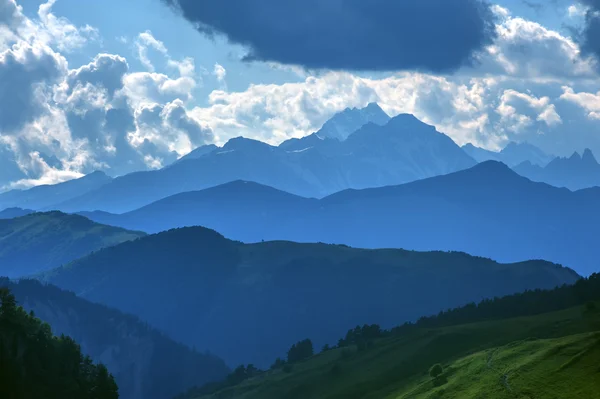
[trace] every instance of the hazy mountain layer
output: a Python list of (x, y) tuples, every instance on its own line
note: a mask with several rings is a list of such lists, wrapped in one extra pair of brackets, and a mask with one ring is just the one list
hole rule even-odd
[(377, 323), (387, 327), (469, 302), (536, 288), (549, 288), (574, 281), (579, 277), (572, 270), (542, 261), (502, 264), (461, 253), (423, 253), (400, 250), (365, 250), (333, 245), (270, 242), (248, 245), (228, 240), (212, 230), (197, 227), (168, 231), (99, 251), (45, 275), (43, 279), (91, 300), (137, 315), (176, 339), (200, 349), (209, 349), (232, 364), (251, 363), (263, 366), (284, 353), (292, 342), (311, 336), (318, 346), (330, 343), (356, 324)]
[(120, 228), (98, 224), (78, 215), (68, 215), (58, 212), (48, 213), (34, 213), (11, 219), (0, 219), (0, 276), (5, 276), (13, 278), (26, 276), (54, 268), (102, 248), (138, 238), (146, 233), (130, 231)]
[(53, 209), (55, 205), (59, 204), (72, 198), (77, 197), (94, 190), (110, 182), (113, 179), (102, 172), (95, 172), (80, 178), (53, 185), (42, 185), (23, 190), (13, 190), (0, 194), (0, 210), (13, 207), (18, 207), (39, 210)]
[(597, 207), (600, 202), (600, 189), (592, 189), (575, 192), (527, 180), (499, 162), (487, 161), (468, 170), (397, 186), (363, 190), (347, 190), (319, 200), (301, 198), (250, 182), (235, 182), (202, 191), (180, 194), (123, 215), (92, 213), (85, 215), (100, 222), (150, 232), (156, 232), (176, 227), (199, 225), (214, 229), (233, 239), (249, 242), (284, 239), (294, 241), (335, 243), (370, 248), (403, 248), (417, 250), (458, 250), (504, 262), (514, 262), (529, 259), (544, 259), (566, 265), (587, 276), (597, 270), (600, 248), (596, 243), (600, 221)]
[(600, 186), (600, 165), (590, 150), (586, 149), (582, 155), (575, 153), (570, 158), (556, 158), (549, 163), (544, 167), (525, 162), (516, 166), (514, 170), (518, 173), (534, 181), (544, 182), (557, 187), (565, 187), (574, 190), (578, 190), (587, 188)]

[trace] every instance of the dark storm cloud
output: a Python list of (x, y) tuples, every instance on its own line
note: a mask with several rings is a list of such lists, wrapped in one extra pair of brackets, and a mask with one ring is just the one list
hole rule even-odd
[(229, 41), (246, 46), (249, 51), (246, 60), (270, 61), (301, 66), (311, 69), (386, 70), (425, 70), (435, 72), (444, 72), (453, 70), (472, 61), (473, 54), (492, 41), (494, 37), (494, 16), (488, 3), (483, 0), (240, 0), (161, 0), (176, 9), (202, 33), (211, 36), (221, 34), (227, 37)]
[(579, 36), (582, 51), (587, 54), (593, 54), (596, 58), (600, 58), (600, 0), (580, 0), (580, 3), (590, 8), (586, 14), (586, 21), (583, 30)]

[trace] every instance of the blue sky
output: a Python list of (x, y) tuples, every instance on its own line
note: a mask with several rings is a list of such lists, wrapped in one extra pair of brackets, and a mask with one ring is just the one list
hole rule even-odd
[[(476, 21), (479, 0), (346, 1), (348, 7), (336, 9), (335, 2), (258, 0), (254, 3), (181, 0), (180, 15), (166, 5), (174, 0), (0, 0), (0, 77), (12, 76), (0, 96), (0, 171), (0, 187), (22, 187), (65, 180), (99, 169), (113, 175), (163, 166), (202, 144), (222, 144), (232, 137), (245, 136), (274, 144), (313, 132), (338, 111), (376, 101), (390, 114), (411, 113), (454, 139), (459, 144), (471, 143), (496, 150), (510, 141), (528, 141), (553, 154), (565, 156), (588, 147), (600, 155), (600, 83), (596, 43), (574, 33), (584, 27), (584, 12), (600, 6), (595, 0), (499, 0), (484, 9), (489, 12)], [(198, 21), (217, 36), (209, 38), (191, 24)], [(261, 4), (239, 12), (226, 4)], [(254, 58), (252, 62), (241, 61), (244, 54)]]

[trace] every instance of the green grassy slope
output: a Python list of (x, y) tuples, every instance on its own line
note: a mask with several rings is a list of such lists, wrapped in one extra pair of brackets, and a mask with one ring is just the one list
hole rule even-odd
[(146, 234), (99, 224), (77, 215), (70, 215), (59, 212), (49, 212), (47, 213), (35, 213), (12, 219), (0, 220), (0, 276), (15, 278), (30, 275), (57, 267), (97, 250), (141, 237)]
[(517, 341), (507, 345), (479, 352), (460, 359), (447, 365), (444, 375), (436, 380), (428, 376), (417, 380), (414, 385), (410, 385), (388, 396), (388, 399), (429, 399), (438, 398), (451, 399), (474, 398), (506, 399), (521, 398), (525, 399), (532, 398), (562, 399), (569, 398), (595, 398), (600, 396), (600, 332), (594, 332), (567, 336), (556, 339), (528, 340)]
[[(570, 309), (533, 316), (475, 323), (434, 329), (416, 328), (405, 333), (376, 341), (373, 347), (359, 352), (354, 347), (334, 349), (315, 356), (304, 363), (295, 364), (289, 373), (279, 370), (270, 371), (238, 385), (201, 398), (206, 399), (280, 399), (347, 399), (370, 398), (374, 399), (443, 398), (582, 398), (591, 399), (600, 398), (600, 334), (600, 312), (587, 310), (583, 305)], [(444, 365), (447, 382), (436, 388), (427, 372), (436, 362)]]

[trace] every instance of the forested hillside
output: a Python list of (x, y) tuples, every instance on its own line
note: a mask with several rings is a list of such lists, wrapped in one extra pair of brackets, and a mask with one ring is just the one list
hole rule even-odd
[(50, 325), (55, 333), (68, 335), (77, 341), (83, 353), (90, 356), (94, 361), (101, 361), (110, 370), (119, 386), (120, 398), (125, 399), (169, 399), (177, 393), (197, 384), (199, 379), (205, 382), (219, 380), (230, 372), (224, 362), (214, 355), (194, 351), (152, 328), (135, 317), (98, 304), (91, 303), (71, 293), (50, 285), (44, 285), (34, 280), (22, 280), (16, 283), (0, 278), (0, 287), (10, 289), (19, 305), (28, 311), (33, 311), (37, 317)]
[(48, 399), (115, 399), (119, 398), (117, 385), (105, 366), (101, 364), (94, 364), (90, 358), (83, 355), (78, 344), (72, 338), (62, 335), (58, 337), (54, 336), (49, 325), (34, 317), (33, 313), (27, 313), (22, 307), (18, 306), (15, 298), (7, 287), (0, 287), (0, 397), (7, 399), (43, 398)]

